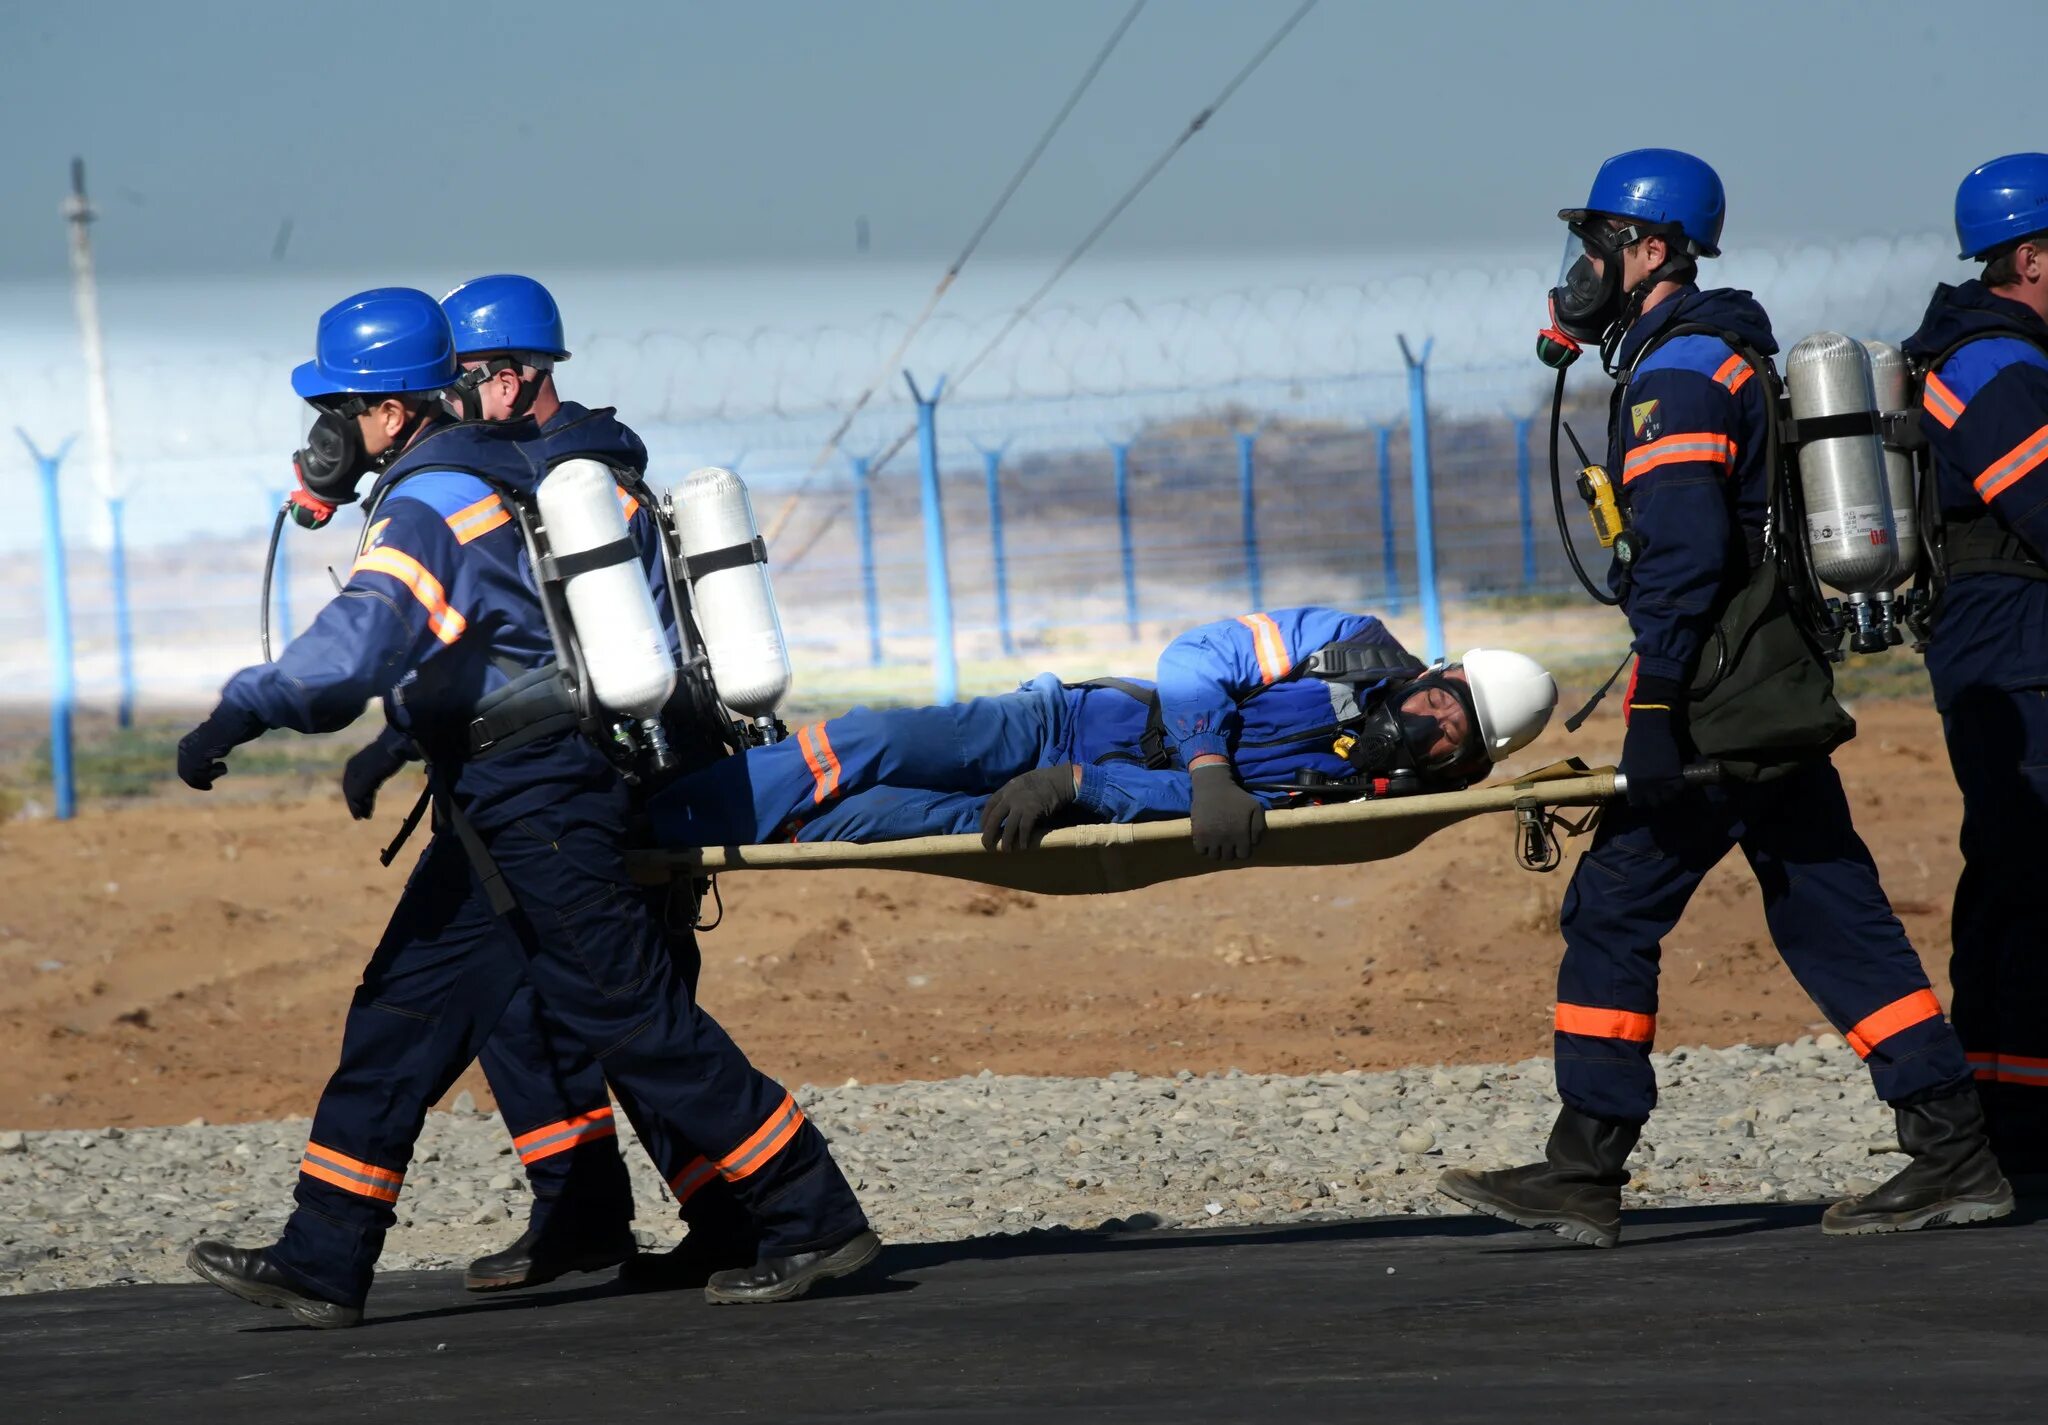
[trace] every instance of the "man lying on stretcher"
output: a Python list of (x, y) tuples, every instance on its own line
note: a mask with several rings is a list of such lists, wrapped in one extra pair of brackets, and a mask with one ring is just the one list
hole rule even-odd
[(1108, 677), (1074, 685), (1044, 673), (1014, 692), (950, 706), (881, 711), (859, 708), (683, 778), (651, 799), (655, 839), (671, 847), (755, 844), (776, 840), (869, 842), (978, 830), (989, 849), (1022, 850), (1052, 825), (1191, 817), (1197, 849), (1219, 859), (1247, 858), (1263, 831), (1265, 807), (1464, 786), (1481, 779), (1497, 760), (1535, 739), (1557, 699), (1551, 675), (1522, 653), (1475, 648), (1458, 663), (1427, 666), (1401, 648), (1376, 617), (1308, 606), (1258, 613), (1197, 627), (1172, 642), (1159, 659), (1156, 682)]

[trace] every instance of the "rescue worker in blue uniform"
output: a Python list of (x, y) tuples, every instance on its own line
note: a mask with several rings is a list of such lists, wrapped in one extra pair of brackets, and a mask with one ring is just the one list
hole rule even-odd
[[(631, 1185), (619, 1147), (613, 1107), (599, 1066), (579, 1041), (548, 1016), (528, 982), (517, 989), (479, 1059), (529, 1182), (532, 1203), (526, 1227), (511, 1245), (470, 1262), (464, 1283), (477, 1292), (515, 1289), (624, 1263), (629, 1284), (702, 1287), (712, 1273), (754, 1260), (751, 1222), (730, 1191), (714, 1179), (679, 1209), (690, 1235), (665, 1257), (636, 1259)], [(497, 274), (465, 281), (441, 301), (455, 338), (464, 414), (487, 421), (534, 420), (541, 430), (534, 453), (544, 470), (572, 458), (593, 458), (636, 481), (646, 475), (645, 444), (607, 408), (594, 410), (560, 398), (552, 370), (569, 358), (559, 306), (544, 285), (523, 275)], [(351, 760), (342, 776), (346, 801), (360, 818), (370, 815), (377, 788), (415, 754), (403, 733), (390, 727)], [(620, 495), (630, 534), (638, 544), (655, 604), (673, 642), (679, 638), (653, 512), (622, 484)], [(666, 887), (650, 894), (652, 911), (693, 997), (702, 963), (682, 891)], [(697, 730), (670, 719), (669, 739), (686, 767), (720, 755)]]
[(2048, 472), (2048, 153), (2022, 153), (1991, 160), (1964, 177), (1955, 196), (1955, 221), (1962, 257), (1985, 263), (1980, 278), (1938, 288), (1905, 351), (1924, 376), (1920, 424), (1930, 446), (1945, 576), (1926, 649), (1927, 664), (1964, 808), (1961, 843), (1965, 863), (1953, 902), (1952, 1016), (1983, 1095), (1992, 1146), (2008, 1173), (2048, 1173), (2048, 939), (2034, 894), (2039, 848), (2048, 844)]
[(356, 295), (322, 315), (314, 359), (293, 372), (294, 389), (321, 412), (299, 461), (303, 480), (331, 503), (346, 502), (361, 475), (377, 469), (368, 522), (345, 587), (277, 661), (236, 674), (212, 714), (178, 745), (180, 778), (201, 791), (227, 770), (223, 757), (272, 727), (320, 733), (346, 727), (374, 697), (427, 757), (438, 822), (350, 1005), (340, 1064), (318, 1106), (295, 1192), (297, 1205), (277, 1243), (257, 1250), (201, 1241), (190, 1256), (197, 1273), (234, 1294), (323, 1328), (357, 1323), (425, 1112), (482, 1047), (510, 998), (527, 976), (550, 1014), (592, 1052), (679, 1200), (722, 1177), (752, 1215), (760, 1246), (755, 1264), (716, 1275), (705, 1290), (713, 1301), (780, 1301), (865, 1264), (880, 1247), (823, 1139), (787, 1091), (757, 1071), (695, 1001), (623, 865), (629, 806), (624, 780), (596, 744), (575, 731), (551, 731), (485, 756), (471, 753), (470, 731), (494, 693), (555, 658), (509, 498), (531, 491), (542, 474), (533, 422), (442, 422), (441, 398), (458, 379), (452, 332), (437, 302), (416, 290), (389, 287)]
[(1342, 797), (1403, 771), (1436, 788), (1462, 786), (1538, 735), (1555, 701), (1550, 675), (1523, 654), (1473, 649), (1461, 663), (1429, 669), (1402, 649), (1376, 617), (1306, 606), (1205, 624), (1172, 641), (1159, 660), (1157, 681), (1111, 678), (1071, 686), (1046, 673), (1012, 693), (949, 706), (882, 711), (859, 708), (684, 778), (652, 799), (651, 814), (657, 841), (684, 846), (751, 844), (777, 839), (874, 841), (979, 830), (989, 849), (1023, 850), (1049, 825), (1082, 820), (1121, 822), (1191, 816), (1197, 848), (1222, 860), (1248, 858), (1263, 828), (1263, 809), (1296, 800)]
[(1697, 259), (1718, 257), (1725, 202), (1719, 177), (1700, 159), (1670, 150), (1636, 150), (1604, 163), (1583, 207), (1560, 212), (1583, 250), (1553, 298), (1554, 317), (1571, 317), (1617, 381), (1610, 410), (1609, 453), (1634, 541), (1633, 565), (1611, 573), (1634, 637), (1621, 766), (1628, 803), (1608, 808), (1572, 879), (1559, 917), (1565, 945), (1555, 1011), (1555, 1067), (1562, 1106), (1541, 1163), (1495, 1171), (1447, 1170), (1439, 1187), (1454, 1200), (1504, 1219), (1603, 1247), (1618, 1241), (1626, 1162), (1657, 1099), (1653, 1066), (1660, 946), (1703, 877), (1737, 845), (1751, 864), (1774, 941), (1796, 978), (1867, 1064), (1877, 1094), (1894, 1106), (1908, 1166), (1867, 1196), (1831, 1206), (1822, 1224), (1830, 1234), (1893, 1231), (2007, 1215), (2014, 1199), (1985, 1143), (1981, 1110), (1961, 1049), (1857, 834), (1826, 744), (1723, 786), (1690, 787), (1681, 774), (1695, 754), (1687, 713), (1720, 618), (1765, 563), (1770, 384), (1738, 348), (1762, 362), (1777, 349), (1766, 314), (1747, 292), (1696, 286)]

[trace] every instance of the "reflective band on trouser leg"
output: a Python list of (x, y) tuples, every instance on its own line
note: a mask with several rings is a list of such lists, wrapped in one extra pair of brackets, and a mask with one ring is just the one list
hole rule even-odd
[(1555, 1013), (1556, 1032), (1596, 1038), (1612, 1039), (1648, 1045), (1654, 1041), (1656, 1015), (1558, 1002)]
[(2048, 1090), (2048, 1058), (2002, 1054), (1974, 1055), (1969, 1056), (1975, 1077), (1981, 1081), (1989, 1081)]
[(1867, 1059), (1886, 1039), (1943, 1014), (1941, 1006), (1932, 989), (1920, 989), (1894, 1000), (1860, 1020), (1845, 1033), (1847, 1041), (1860, 1057)]
[(514, 1147), (523, 1163), (529, 1167), (543, 1160), (590, 1142), (615, 1138), (617, 1131), (613, 1108), (608, 1106), (542, 1126), (514, 1138)]
[(368, 1163), (309, 1140), (300, 1168), (301, 1174), (365, 1198), (388, 1204), (397, 1202), (404, 1174)]
[(669, 1185), (680, 1207), (714, 1177), (721, 1176), (732, 1182), (741, 1181), (763, 1168), (788, 1146), (807, 1119), (786, 1091), (781, 1103), (744, 1142), (714, 1163), (703, 1156), (695, 1158), (670, 1180)]

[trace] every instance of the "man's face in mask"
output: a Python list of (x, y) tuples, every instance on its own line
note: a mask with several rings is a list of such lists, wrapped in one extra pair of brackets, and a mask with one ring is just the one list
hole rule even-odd
[[(1443, 687), (1427, 685), (1409, 692), (1397, 706), (1401, 714), (1431, 718), (1437, 725), (1437, 738), (1429, 748), (1425, 763), (1432, 767), (1453, 765), (1458, 753), (1465, 747), (1472, 731), (1465, 707), (1456, 695)], [(1447, 681), (1466, 682), (1463, 669), (1455, 666), (1445, 670), (1443, 676)]]
[(362, 438), (363, 451), (368, 458), (375, 459), (389, 451), (405, 431), (409, 418), (406, 406), (396, 398), (387, 398), (369, 407), (354, 418)]
[[(1632, 291), (1652, 273), (1658, 270), (1669, 257), (1669, 244), (1663, 236), (1654, 234), (1624, 248), (1620, 252), (1621, 273), (1620, 290), (1625, 293)], [(1605, 276), (1607, 257), (1598, 244), (1587, 242), (1584, 246), (1586, 256), (1596, 272)], [(1611, 233), (1619, 225), (1609, 222), (1603, 225)]]

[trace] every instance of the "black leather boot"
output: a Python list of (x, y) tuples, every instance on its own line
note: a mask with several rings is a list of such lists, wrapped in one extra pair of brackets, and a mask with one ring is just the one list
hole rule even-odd
[(622, 1264), (618, 1279), (622, 1285), (633, 1291), (652, 1291), (705, 1288), (713, 1274), (753, 1266), (759, 1253), (750, 1233), (739, 1238), (693, 1226), (681, 1243), (664, 1253), (639, 1253)]
[(269, 1259), (266, 1249), (243, 1249), (215, 1240), (202, 1240), (188, 1253), (188, 1265), (203, 1279), (248, 1302), (266, 1307), (283, 1309), (302, 1323), (322, 1330), (357, 1326), (362, 1316), (361, 1308), (333, 1303), (310, 1294), (288, 1280)]
[(1900, 1147), (1913, 1160), (1885, 1183), (1864, 1196), (1836, 1203), (1823, 1215), (1822, 1230), (1829, 1235), (1856, 1235), (1916, 1230), (1924, 1227), (1989, 1221), (2012, 1213), (2015, 1196), (1988, 1144), (1982, 1108), (1974, 1087), (1955, 1095), (1895, 1109)]
[(862, 1229), (842, 1244), (829, 1249), (776, 1257), (764, 1257), (751, 1265), (712, 1274), (705, 1288), (705, 1298), (712, 1303), (757, 1303), (789, 1301), (803, 1295), (820, 1282), (850, 1274), (869, 1264), (880, 1252), (880, 1239), (872, 1230)]
[(545, 1283), (570, 1273), (599, 1271), (625, 1262), (634, 1256), (638, 1246), (629, 1227), (623, 1221), (601, 1229), (579, 1224), (574, 1212), (555, 1211), (539, 1226), (530, 1225), (510, 1246), (472, 1261), (465, 1272), (464, 1287), (473, 1292), (506, 1291)]
[(1625, 1161), (1640, 1137), (1641, 1125), (1613, 1123), (1588, 1116), (1568, 1107), (1562, 1107), (1547, 1143), (1544, 1162), (1500, 1170), (1448, 1169), (1439, 1178), (1438, 1191), (1461, 1204), (1520, 1226), (1549, 1229), (1570, 1240), (1600, 1247), (1613, 1247), (1619, 1238), (1621, 1189), (1629, 1179)]

